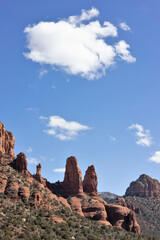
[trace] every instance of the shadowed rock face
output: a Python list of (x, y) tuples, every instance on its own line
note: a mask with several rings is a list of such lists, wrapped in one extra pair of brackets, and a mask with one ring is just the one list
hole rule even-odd
[(91, 195), (97, 195), (97, 185), (98, 183), (97, 178), (97, 174), (96, 174), (94, 165), (90, 165), (92, 166), (89, 166), (85, 174), (83, 182), (83, 188), (84, 192), (85, 192)]
[(63, 192), (66, 195), (71, 195), (78, 194), (83, 192), (82, 181), (82, 175), (81, 171), (78, 166), (78, 163), (76, 157), (72, 156), (68, 158), (66, 163), (66, 167), (64, 179), (62, 186)]
[(3, 154), (9, 155), (14, 157), (15, 155), (14, 153), (15, 139), (12, 133), (5, 130), (5, 125), (0, 122), (0, 153)]
[(136, 220), (135, 213), (127, 208), (128, 207), (123, 207), (118, 205), (106, 204), (106, 209), (108, 217), (108, 221), (113, 225), (111, 226), (120, 227), (128, 231), (133, 232), (137, 234), (140, 234), (140, 227), (137, 222)]
[(27, 164), (26, 155), (22, 152), (18, 154), (17, 157), (14, 162), (14, 168), (20, 172), (20, 173), (25, 174), (27, 173)]
[(144, 174), (143, 174), (135, 181), (131, 182), (130, 186), (127, 189), (125, 195), (127, 196), (131, 196), (148, 197), (154, 197), (159, 199), (160, 197), (160, 185), (159, 181), (148, 176)]

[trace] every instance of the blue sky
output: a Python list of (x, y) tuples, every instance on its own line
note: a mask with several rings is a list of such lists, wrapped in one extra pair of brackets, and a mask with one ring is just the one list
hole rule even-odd
[(145, 173), (160, 181), (160, 109), (159, 105), (160, 99), (160, 77), (159, 58), (160, 50), (159, 46), (160, 36), (158, 29), (160, 5), (159, 0), (140, 0), (130, 1), (126, 0), (72, 1), (56, 1), (48, 0), (22, 1), (18, 0), (12, 1), (6, 0), (0, 2), (0, 19), (1, 39), (0, 50), (1, 54), (0, 63), (1, 68), (0, 73), (1, 88), (0, 101), (1, 114), (0, 119), (5, 125), (7, 130), (12, 131), (16, 139), (15, 153), (25, 152), (29, 161), (28, 168), (34, 174), (36, 161), (42, 163), (42, 175), (52, 182), (63, 180), (66, 158), (72, 155), (76, 156), (83, 175), (89, 165), (94, 164), (98, 175), (98, 191), (108, 191), (123, 195), (130, 182), (138, 178), (140, 174)]

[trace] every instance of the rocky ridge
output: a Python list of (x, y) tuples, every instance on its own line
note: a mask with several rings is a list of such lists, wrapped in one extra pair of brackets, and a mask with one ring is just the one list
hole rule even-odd
[[(9, 165), (7, 163), (11, 161), (6, 161), (6, 164), (0, 165), (0, 169), (3, 173), (0, 177), (0, 188), (2, 193), (8, 196), (8, 197), (17, 201), (28, 202), (29, 205), (35, 209), (43, 207), (55, 211), (56, 207), (56, 203), (64, 206), (75, 213), (79, 214), (79, 215), (106, 225), (118, 227), (138, 234), (140, 233), (140, 228), (136, 220), (134, 212), (126, 207), (115, 205), (108, 204), (101, 198), (97, 194), (97, 175), (95, 171), (95, 167), (93, 165), (88, 168), (85, 175), (83, 182), (82, 179), (82, 175), (76, 157), (72, 156), (67, 159), (64, 180), (63, 182), (58, 182), (54, 184), (49, 182), (41, 177), (41, 164), (37, 164), (37, 171), (35, 176), (32, 176), (30, 172), (27, 169), (27, 162), (26, 157), (24, 153), (18, 154), (16, 159), (12, 159), (12, 163)], [(10, 176), (10, 172), (14, 171), (10, 168), (13, 167), (22, 177), (19, 178), (25, 178), (26, 184), (22, 184), (22, 180), (16, 178), (16, 173)], [(58, 218), (59, 219), (54, 221), (64, 222), (63, 219)], [(57, 219), (54, 215), (52, 219)], [(4, 157), (1, 155), (0, 159)], [(10, 155), (9, 159), (13, 155)]]

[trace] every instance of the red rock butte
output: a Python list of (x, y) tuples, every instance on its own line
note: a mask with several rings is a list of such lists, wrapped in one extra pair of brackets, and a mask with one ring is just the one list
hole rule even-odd
[(143, 174), (137, 179), (137, 180), (130, 183), (130, 185), (127, 189), (125, 195), (127, 196), (131, 196), (148, 197), (153, 197), (159, 199), (160, 199), (160, 184), (158, 180), (154, 179), (153, 179), (147, 175)]

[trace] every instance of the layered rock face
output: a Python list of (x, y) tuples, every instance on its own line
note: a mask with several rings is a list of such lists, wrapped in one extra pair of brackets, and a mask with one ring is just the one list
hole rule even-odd
[(4, 154), (9, 155), (14, 157), (15, 155), (14, 153), (15, 139), (12, 133), (5, 130), (5, 125), (0, 122), (0, 154)]
[(127, 189), (125, 195), (127, 196), (131, 196), (148, 197), (154, 197), (160, 199), (160, 185), (159, 181), (148, 176), (144, 174), (143, 174), (135, 181), (131, 182), (130, 186)]
[(27, 164), (26, 155), (22, 152), (18, 154), (17, 157), (14, 162), (14, 168), (20, 172), (20, 173), (25, 174), (27, 173)]
[(85, 192), (91, 195), (97, 195), (97, 186), (98, 182), (97, 180), (97, 176), (94, 165), (90, 165), (92, 166), (89, 166), (85, 174), (83, 182), (83, 188), (84, 192)]
[(72, 156), (68, 158), (66, 164), (66, 168), (65, 173), (64, 180), (62, 185), (63, 193), (67, 195), (71, 195), (78, 194), (83, 192), (82, 179), (82, 174), (80, 168), (78, 167), (78, 163), (76, 157)]

